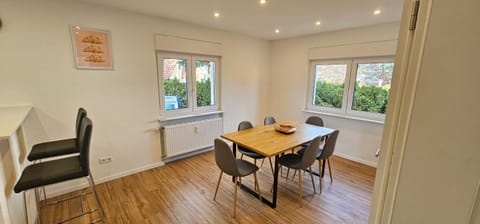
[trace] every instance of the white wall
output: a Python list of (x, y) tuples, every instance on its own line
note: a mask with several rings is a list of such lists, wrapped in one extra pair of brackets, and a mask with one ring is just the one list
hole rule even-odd
[[(33, 105), (34, 109), (26, 122), (26, 133), (29, 146), (39, 142), (70, 137), (74, 136), (74, 124), (77, 107), (85, 107), (94, 123), (94, 130), (91, 151), (91, 167), (94, 177), (99, 180), (105, 180), (162, 164), (160, 142), (157, 118), (159, 114), (156, 56), (154, 50), (154, 33), (160, 33), (222, 43), (224, 51), (221, 64), (222, 72), (221, 76), (222, 106), (224, 112), (224, 132), (233, 131), (240, 120), (261, 121), (268, 108), (268, 89), (264, 88), (269, 80), (270, 68), (270, 45), (268, 41), (163, 19), (71, 1), (37, 0), (1, 0), (0, 11), (4, 25), (0, 32), (0, 105), (4, 106), (28, 104)], [(114, 70), (78, 70), (74, 68), (71, 38), (69, 30), (69, 25), (76, 25), (111, 30)], [(113, 156), (113, 162), (100, 166), (97, 161), (99, 157), (109, 156)]]
[[(474, 207), (480, 179), (480, 150), (479, 146), (480, 108), (479, 100), (480, 92), (480, 72), (475, 66), (478, 62), (480, 47), (478, 40), (480, 33), (480, 2), (472, 0), (444, 1), (427, 0), (422, 2), (421, 9), (426, 8), (431, 1), (432, 9), (423, 11), (419, 16), (421, 22), (428, 14), (430, 18), (425, 27), (426, 32), (425, 42), (413, 50), (412, 65), (419, 64), (417, 81), (403, 88), (413, 91), (404, 95), (414, 94), (411, 116), (404, 125), (394, 126), (409, 130), (406, 139), (394, 146), (393, 159), (401, 158), (401, 165), (399, 173), (398, 186), (389, 186), (390, 190), (395, 191), (392, 223), (397, 224), (409, 223), (413, 224), (434, 223), (438, 224), (463, 223), (478, 223), (477, 215), (480, 211)], [(410, 80), (416, 80), (414, 74), (404, 74)], [(397, 179), (396, 171), (390, 175), (388, 179)], [(417, 27), (417, 32), (424, 29), (424, 27)], [(403, 16), (408, 16), (410, 12), (405, 12)], [(471, 220), (473, 210), (475, 214)]]
[[(272, 68), (271, 96), (271, 103), (270, 110), (273, 115), (277, 116), (279, 120), (303, 120), (312, 114), (301, 112), (305, 108), (305, 104), (307, 93), (307, 83), (309, 68), (308, 50), (311, 48), (354, 44), (359, 43), (397, 39), (399, 23), (391, 23), (380, 25), (325, 33), (311, 36), (282, 40), (277, 40), (272, 42), (271, 60)], [(376, 166), (378, 160), (373, 156), (380, 145), (383, 125), (378, 124), (320, 115), (324, 120), (326, 126), (339, 129), (340, 133), (335, 154), (370, 165)], [(361, 55), (362, 51), (357, 53)]]

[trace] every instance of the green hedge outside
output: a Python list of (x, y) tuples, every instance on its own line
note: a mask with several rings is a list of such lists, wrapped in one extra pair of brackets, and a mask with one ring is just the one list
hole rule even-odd
[[(164, 86), (165, 96), (175, 96), (180, 99), (181, 103), (181, 108), (188, 108), (187, 88), (187, 84), (181, 82), (177, 79), (164, 80)], [(211, 105), (211, 94), (210, 90), (211, 86), (211, 83), (209, 79), (202, 82), (196, 81), (197, 101), (197, 106), (207, 106)]]
[[(354, 100), (352, 108), (353, 110), (377, 113), (385, 114), (386, 110), (389, 92), (389, 89), (385, 89), (381, 87), (374, 86), (356, 85), (355, 87)], [(314, 104), (318, 106), (323, 106), (337, 108), (341, 108), (343, 99), (344, 88), (344, 84), (337, 84), (326, 82), (317, 82), (316, 87)]]

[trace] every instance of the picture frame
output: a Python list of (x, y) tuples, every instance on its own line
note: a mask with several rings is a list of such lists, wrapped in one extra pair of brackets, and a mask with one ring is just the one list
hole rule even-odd
[(113, 65), (111, 45), (111, 40), (110, 31), (104, 30), (95, 29), (72, 25), (70, 28), (74, 55), (74, 61), (76, 69), (90, 69), (109, 70), (113, 69)]

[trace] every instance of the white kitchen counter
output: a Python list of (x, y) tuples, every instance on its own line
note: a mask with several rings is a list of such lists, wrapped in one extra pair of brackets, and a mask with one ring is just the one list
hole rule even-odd
[(20, 127), (31, 110), (33, 108), (30, 106), (15, 106), (13, 107), (0, 107), (0, 140), (7, 139), (14, 133), (16, 132), (19, 127)]

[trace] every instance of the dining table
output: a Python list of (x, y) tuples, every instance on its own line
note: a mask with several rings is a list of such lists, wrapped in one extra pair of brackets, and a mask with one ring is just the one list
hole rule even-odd
[[(272, 199), (270, 200), (262, 196), (262, 202), (271, 207), (276, 209), (277, 203), (279, 165), (278, 160), (281, 155), (282, 154), (290, 150), (308, 143), (318, 136), (327, 136), (334, 132), (335, 129), (303, 123), (289, 121), (287, 122), (280, 122), (280, 124), (288, 124), (295, 127), (295, 131), (290, 133), (283, 133), (276, 130), (274, 126), (279, 124), (279, 123), (262, 126), (259, 126), (249, 129), (222, 134), (221, 137), (232, 142), (233, 144), (232, 151), (235, 158), (237, 147), (239, 145), (266, 157), (275, 157), (275, 161), (273, 179), (273, 186)], [(258, 194), (248, 186), (238, 183), (241, 189), (249, 193), (258, 198)]]

